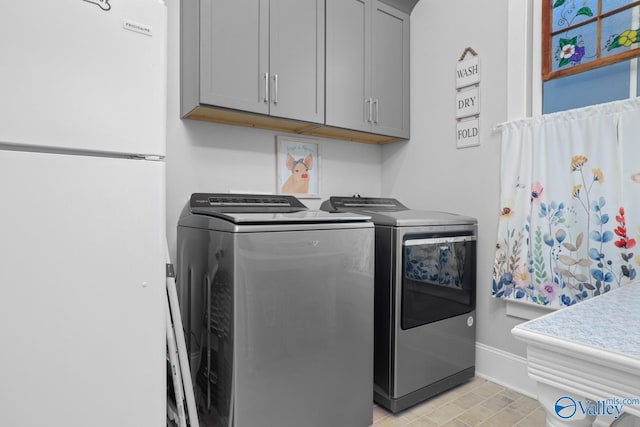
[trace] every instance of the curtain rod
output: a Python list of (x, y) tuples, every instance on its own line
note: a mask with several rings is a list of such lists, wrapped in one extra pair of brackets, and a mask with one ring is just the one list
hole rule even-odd
[(628, 111), (632, 111), (640, 109), (640, 97), (635, 97), (627, 99), (592, 105), (584, 107), (529, 117), (507, 121), (496, 124), (493, 128), (493, 132), (501, 131), (505, 127), (512, 124), (524, 124), (531, 123), (536, 121), (545, 122), (556, 120), (570, 120), (590, 117), (594, 115), (611, 114), (615, 114)]

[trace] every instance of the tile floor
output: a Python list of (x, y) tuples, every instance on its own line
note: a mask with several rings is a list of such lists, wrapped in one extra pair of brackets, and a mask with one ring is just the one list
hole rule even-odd
[(439, 426), (454, 427), (538, 427), (545, 426), (545, 412), (536, 400), (481, 378), (476, 377), (468, 382), (395, 415), (376, 405), (374, 407), (372, 427), (435, 427)]

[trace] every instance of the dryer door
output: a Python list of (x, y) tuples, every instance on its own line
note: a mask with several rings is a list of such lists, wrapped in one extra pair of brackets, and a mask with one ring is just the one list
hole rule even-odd
[(397, 302), (395, 348), (393, 366), (394, 375), (392, 397), (400, 399), (414, 392), (426, 398), (442, 391), (473, 375), (475, 359), (475, 333), (474, 320), (476, 268), (476, 238), (472, 231), (448, 234), (422, 233), (405, 234), (399, 247), (403, 253), (397, 264), (399, 270), (397, 276), (399, 286), (396, 292)]
[(464, 236), (436, 237), (405, 236), (403, 243), (403, 264), (402, 287), (401, 328), (404, 330), (467, 313), (475, 309), (476, 253), (476, 238), (473, 234)]

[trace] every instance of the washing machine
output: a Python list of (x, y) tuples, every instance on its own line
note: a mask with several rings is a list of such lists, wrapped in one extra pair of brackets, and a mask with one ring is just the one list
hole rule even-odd
[(198, 412), (201, 426), (212, 427), (284, 427), (369, 426), (372, 422), (371, 385), (373, 381), (373, 354), (374, 228), (367, 215), (347, 213), (337, 215), (309, 210), (296, 197), (285, 195), (263, 195), (196, 193), (191, 196), (179, 219), (177, 233), (177, 282)]
[(477, 221), (473, 218), (446, 212), (411, 210), (394, 198), (348, 197), (335, 196), (323, 201), (321, 210), (337, 213), (352, 212), (370, 216), (375, 225), (374, 394), (375, 402), (393, 412), (398, 412), (467, 381), (475, 375), (475, 310)]

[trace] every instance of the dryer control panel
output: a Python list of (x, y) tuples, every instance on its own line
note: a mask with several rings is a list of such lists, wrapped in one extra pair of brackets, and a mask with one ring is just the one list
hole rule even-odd
[(359, 210), (376, 211), (394, 211), (407, 210), (408, 208), (396, 199), (392, 198), (366, 197), (354, 196), (349, 197), (335, 196), (331, 196), (329, 199), (324, 201), (321, 206), (321, 209), (326, 211), (351, 212), (349, 211), (356, 212)]

